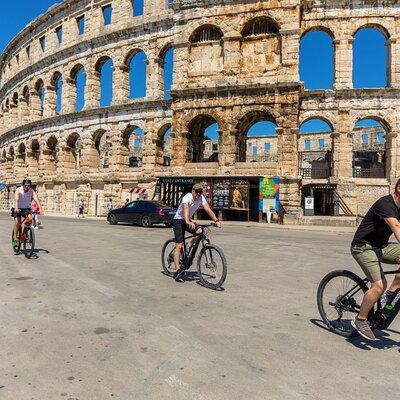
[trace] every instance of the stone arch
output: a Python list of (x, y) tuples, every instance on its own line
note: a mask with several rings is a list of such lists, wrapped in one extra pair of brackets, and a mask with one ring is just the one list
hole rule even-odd
[(198, 43), (213, 41), (220, 41), (223, 37), (224, 35), (222, 31), (218, 26), (211, 24), (205, 24), (200, 26), (190, 35), (189, 42), (193, 44)]
[(62, 106), (63, 106), (62, 102), (63, 82), (63, 78), (62, 74), (58, 71), (57, 71), (53, 73), (53, 74), (50, 81), (50, 85), (52, 93), (54, 104), (54, 112), (59, 115), (62, 111)]
[[(219, 132), (220, 128), (220, 124), (216, 118), (209, 114), (205, 113), (196, 116), (188, 123), (188, 132), (187, 137), (188, 141), (186, 158), (188, 162), (192, 162), (196, 163), (201, 162), (218, 162), (220, 138)], [(206, 130), (212, 126), (216, 129), (213, 130), (216, 137), (211, 138), (206, 135)]]
[(106, 107), (111, 105), (113, 97), (113, 72), (114, 64), (112, 58), (108, 56), (103, 56), (98, 59), (95, 65), (95, 71), (97, 72), (100, 86), (100, 96), (99, 101), (100, 107)]
[(160, 67), (159, 77), (159, 81), (161, 89), (164, 95), (164, 99), (171, 100), (171, 89), (173, 81), (174, 57), (174, 51), (173, 44), (169, 43), (163, 47), (159, 54), (158, 58)]
[(59, 143), (57, 137), (54, 135), (50, 135), (47, 139), (45, 143), (45, 149), (43, 152), (43, 158), (44, 169), (49, 172), (55, 172), (57, 168), (58, 158), (59, 147), (58, 146)]
[(30, 91), (28, 86), (26, 85), (23, 89), (22, 93), (22, 97), (25, 101), (27, 106), (31, 105), (30, 104)]
[(145, 134), (142, 128), (137, 125), (133, 125), (129, 124), (125, 129), (122, 134), (122, 143), (123, 151), (125, 159), (125, 164), (130, 168), (137, 168), (142, 166), (144, 140)]
[(84, 65), (78, 62), (71, 70), (70, 75), (70, 79), (72, 80), (74, 92), (73, 99), (74, 104), (73, 109), (78, 112), (84, 108), (85, 102), (85, 94), (87, 79), (86, 75), (86, 71)]
[(266, 16), (260, 16), (251, 19), (245, 23), (241, 31), (241, 37), (249, 37), (262, 35), (275, 34), (279, 34), (280, 28), (277, 22), (273, 19)]
[(142, 98), (146, 97), (147, 73), (147, 67), (148, 61), (146, 53), (141, 49), (136, 48), (130, 51), (127, 56), (124, 63), (127, 69), (129, 76), (129, 98), (133, 99)]
[(331, 41), (335, 40), (335, 34), (329, 27), (322, 25), (317, 25), (309, 27), (303, 31), (300, 37), (300, 39), (301, 39), (308, 34), (312, 32), (323, 32), (327, 34), (333, 40)]
[(393, 138), (388, 134), (390, 131), (390, 125), (383, 119), (379, 117), (369, 117), (356, 120), (354, 126), (352, 134), (353, 166), (353, 178), (389, 178), (391, 170), (390, 165), (392, 161), (389, 149), (393, 146)]
[(71, 171), (80, 169), (81, 156), (82, 146), (82, 142), (81, 138), (79, 134), (75, 132), (69, 134), (66, 141), (65, 169)]
[(96, 154), (97, 158), (96, 160), (97, 168), (109, 168), (109, 160), (111, 148), (111, 140), (109, 132), (104, 129), (99, 129), (94, 132), (93, 136), (93, 140), (94, 146), (97, 151)]
[(390, 85), (391, 77), (391, 65), (390, 61), (391, 57), (391, 47), (387, 46), (390, 35), (382, 25), (374, 24), (365, 24), (360, 27), (354, 32), (353, 39), (353, 52), (352, 79), (354, 88), (383, 88)]
[(15, 106), (18, 106), (19, 102), (19, 96), (18, 92), (14, 92), (12, 97), (12, 101)]
[(157, 132), (156, 147), (156, 164), (158, 165), (169, 166), (171, 162), (172, 156), (172, 123), (167, 123), (162, 126)]
[(367, 28), (376, 29), (385, 36), (386, 39), (388, 39), (392, 36), (391, 35), (388, 29), (380, 23), (367, 23), (361, 25), (355, 29), (352, 36), (355, 37), (357, 33), (364, 29), (369, 29)]
[[(270, 123), (275, 125), (275, 129), (277, 129), (277, 122), (272, 112), (260, 110), (255, 110), (248, 112), (241, 118), (239, 120), (236, 126), (236, 162), (245, 162), (249, 159), (249, 160), (253, 160), (256, 155), (252, 151), (252, 155), (248, 154), (248, 134), (250, 129), (256, 124), (263, 122)], [(256, 143), (257, 148), (259, 147), (259, 143)], [(252, 150), (254, 146), (252, 142), (250, 142), (252, 145)]]

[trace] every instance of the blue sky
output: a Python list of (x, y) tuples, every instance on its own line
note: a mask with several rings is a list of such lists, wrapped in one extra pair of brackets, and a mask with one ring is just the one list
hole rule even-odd
[[(386, 49), (384, 45), (386, 38), (375, 30), (366, 29), (356, 33), (354, 45), (354, 57), (353, 80), (354, 87), (386, 87)], [(334, 73), (333, 68), (333, 48), (331, 44), (331, 39), (326, 33), (318, 32), (311, 32), (301, 41), (300, 52), (300, 59), (301, 63), (300, 76), (307, 89), (328, 89), (332, 87)], [(60, 2), (52, 0), (19, 0), (15, 2), (3, 1), (0, 16), (0, 51), (4, 50), (9, 41), (33, 19), (47, 10), (51, 6)], [(273, 123), (261, 122), (249, 129), (248, 136), (259, 135), (273, 135), (276, 131)], [(322, 121), (308, 121), (301, 128), (301, 132), (329, 131), (329, 126)], [(110, 89), (110, 81), (103, 84), (105, 91), (104, 105), (110, 101), (111, 94)], [(217, 138), (216, 126), (211, 126), (206, 133), (210, 138)], [(143, 92), (144, 82), (135, 82), (139, 86), (138, 91)], [(370, 126), (377, 123), (370, 120), (360, 124)], [(167, 70), (166, 77), (170, 83), (170, 75)], [(138, 63), (143, 65), (143, 60), (138, 59)], [(171, 61), (171, 53), (167, 58)], [(143, 8), (140, 3), (139, 9)], [(141, 3), (144, 0), (137, 0)]]

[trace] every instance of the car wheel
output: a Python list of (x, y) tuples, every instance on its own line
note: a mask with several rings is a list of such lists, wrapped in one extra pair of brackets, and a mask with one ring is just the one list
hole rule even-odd
[(142, 226), (146, 228), (151, 227), (152, 224), (149, 216), (146, 215), (142, 217), (142, 221), (141, 222)]
[(113, 214), (111, 214), (108, 219), (108, 222), (112, 225), (116, 225), (118, 222), (116, 216)]

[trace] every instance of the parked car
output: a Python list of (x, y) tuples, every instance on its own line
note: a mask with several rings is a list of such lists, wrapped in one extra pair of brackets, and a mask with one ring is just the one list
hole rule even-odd
[(172, 226), (173, 218), (176, 212), (176, 209), (160, 201), (139, 200), (128, 203), (122, 207), (110, 211), (107, 217), (107, 221), (111, 224), (114, 225), (120, 222), (138, 224), (144, 227), (150, 227), (154, 224), (163, 224), (168, 227)]

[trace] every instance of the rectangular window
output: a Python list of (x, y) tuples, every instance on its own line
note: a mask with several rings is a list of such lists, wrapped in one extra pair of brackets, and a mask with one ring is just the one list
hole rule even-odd
[(264, 149), (265, 153), (269, 153), (271, 149), (271, 144), (269, 143), (264, 143)]
[(30, 46), (27, 46), (26, 49), (27, 58), (30, 59)]
[(56, 37), (57, 35), (58, 44), (61, 45), (63, 40), (63, 28), (64, 27), (60, 26), (55, 29)]
[(362, 134), (361, 141), (362, 139), (362, 143), (368, 143), (369, 135), (367, 134)]
[(320, 150), (321, 149), (325, 147), (325, 139), (322, 138), (318, 140)]
[(78, 30), (78, 35), (80, 36), (84, 34), (85, 32), (85, 16), (83, 15), (76, 19)]
[(112, 22), (112, 7), (113, 6), (109, 5), (102, 8), (103, 15), (103, 19), (104, 25), (110, 25)]
[(379, 143), (383, 143), (385, 140), (385, 136), (384, 132), (379, 132), (377, 135), (377, 139)]
[(43, 36), (39, 39), (40, 45), (42, 52), (45, 52), (46, 48), (46, 40), (45, 36)]
[(310, 139), (306, 139), (305, 142), (305, 150), (311, 150), (311, 141)]
[(253, 156), (257, 156), (258, 152), (258, 150), (257, 146), (253, 146), (252, 150), (252, 154)]
[(132, 5), (133, 15), (134, 17), (138, 16), (142, 16), (144, 12), (144, 0), (132, 0)]

